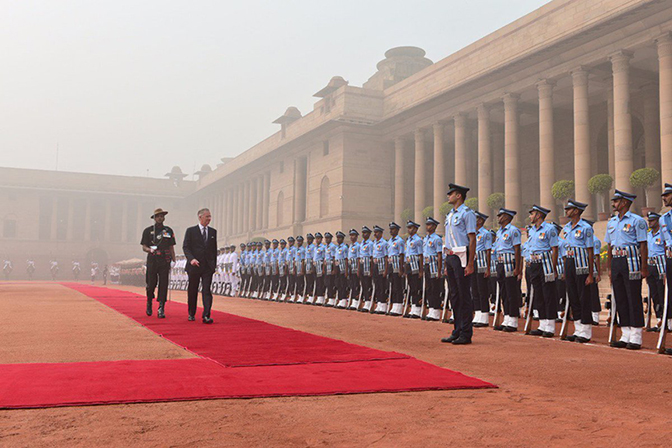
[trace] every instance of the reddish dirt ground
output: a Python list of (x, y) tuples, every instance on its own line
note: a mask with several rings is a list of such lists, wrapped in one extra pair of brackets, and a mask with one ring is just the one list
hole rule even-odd
[[(215, 297), (215, 309), (375, 348), (403, 352), (429, 362), (498, 384), (498, 390), (465, 390), (410, 393), (204, 401), (0, 411), (0, 446), (196, 446), (465, 446), (567, 446), (571, 444), (598, 446), (668, 446), (670, 435), (672, 359), (646, 350), (635, 352), (605, 347), (606, 327), (596, 329), (596, 344), (583, 345), (514, 334), (505, 334), (477, 328), (472, 346), (455, 347), (438, 343), (449, 330), (448, 325), (300, 305)], [(44, 284), (0, 285), (0, 363), (74, 360), (61, 347), (77, 347), (78, 360), (169, 357), (175, 348), (135, 323), (86, 298), (57, 285)], [(23, 342), (25, 337), (40, 345), (80, 320), (86, 321), (96, 316), (99, 334), (80, 338), (60, 337), (52, 349), (31, 348)], [(94, 336), (114, 343), (107, 352), (101, 352), (101, 344), (86, 338)], [(25, 331), (36, 318), (43, 325), (32, 327), (38, 336)], [(173, 300), (185, 301), (185, 292), (172, 292)], [(653, 335), (648, 335), (645, 346), (653, 347)], [(123, 288), (141, 293), (140, 288)]]

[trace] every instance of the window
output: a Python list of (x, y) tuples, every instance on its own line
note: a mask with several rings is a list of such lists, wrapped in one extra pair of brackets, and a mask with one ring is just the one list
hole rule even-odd
[(8, 218), (4, 220), (3, 227), (3, 237), (6, 238), (16, 238), (16, 220), (11, 218)]
[(279, 172), (282, 173), (284, 172), (284, 161), (281, 161), (279, 165)]
[(323, 155), (326, 156), (329, 154), (329, 141), (327, 140), (326, 139), (323, 143)]

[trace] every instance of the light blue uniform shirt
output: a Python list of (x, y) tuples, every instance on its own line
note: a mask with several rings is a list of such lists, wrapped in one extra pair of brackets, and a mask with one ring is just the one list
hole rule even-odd
[(474, 212), (464, 204), (456, 209), (451, 210), (446, 216), (445, 225), (445, 238), (444, 247), (449, 250), (459, 247), (464, 247), (469, 245), (469, 241), (468, 234), (476, 234), (476, 216)]
[(369, 240), (362, 240), (360, 244), (359, 250), (359, 254), (360, 258), (370, 257), (372, 256), (373, 248), (373, 243), (371, 239), (367, 239)]
[[(635, 245), (639, 243), (647, 241), (647, 230), (648, 226), (645, 220), (641, 217), (630, 212), (626, 212), (621, 219), (616, 215), (609, 219), (605, 237), (605, 242), (614, 247), (623, 247)], [(592, 240), (591, 245), (592, 248)]]
[(404, 251), (406, 256), (417, 255), (423, 255), (423, 240), (415, 233), (412, 237), (407, 238)]
[(348, 254), (349, 250), (348, 245), (344, 243), (339, 244), (341, 245), (336, 245), (336, 249), (334, 251), (334, 258), (337, 260), (348, 258)]
[(273, 247), (270, 251), (270, 259), (271, 263), (275, 263), (279, 261), (280, 253), (280, 249), (278, 248), (273, 249)]
[(529, 230), (529, 237), (526, 243), (526, 247), (528, 254), (536, 254), (551, 251), (553, 247), (558, 247), (558, 236), (554, 225), (546, 222), (543, 222), (538, 228), (533, 225)]
[(336, 255), (336, 252), (338, 245), (332, 241), (332, 242), (326, 245), (327, 250), (326, 248), (325, 258), (330, 259), (334, 259)]
[(294, 260), (296, 261), (300, 261), (305, 259), (306, 253), (306, 248), (303, 246), (299, 246), (301, 247), (297, 247), (294, 256)]
[(522, 243), (521, 246), (521, 255), (525, 261), (531, 261), (531, 254), (528, 248), (529, 238), (528, 241)]
[(388, 256), (397, 256), (404, 253), (405, 249), (405, 244), (402, 238), (398, 236), (391, 238), (386, 242), (388, 243), (387, 252)]
[(593, 234), (594, 248), (594, 256), (599, 256), (599, 255), (601, 251), (602, 244), (600, 240), (594, 235)]
[(379, 240), (375, 240), (374, 238), (372, 256), (375, 258), (383, 258), (388, 255), (387, 251), (388, 243), (383, 237)]
[(476, 252), (486, 251), (492, 249), (492, 236), (491, 232), (487, 230), (483, 227), (482, 227), (476, 231)]
[(498, 229), (497, 236), (494, 246), (496, 254), (515, 253), (514, 246), (521, 245), (521, 231), (510, 223), (502, 228)]
[(315, 246), (313, 253), (313, 257), (314, 261), (324, 261), (326, 256), (326, 252), (327, 246), (323, 243), (320, 244)]
[(437, 254), (441, 253), (443, 245), (443, 241), (441, 237), (435, 233), (426, 235), (423, 239), (423, 256), (424, 258), (437, 255)]
[(287, 248), (286, 259), (286, 260), (288, 263), (294, 261), (296, 258), (296, 248), (295, 246), (291, 246)]
[(665, 244), (662, 232), (659, 228), (658, 232), (653, 233), (650, 229), (647, 233), (648, 256), (653, 257), (663, 255), (665, 254)]
[(359, 254), (360, 242), (358, 241), (349, 246), (347, 258), (351, 259), (355, 259), (359, 258)]
[(568, 247), (591, 248), (594, 246), (593, 239), (593, 229), (588, 223), (581, 219), (574, 226), (570, 221), (562, 228), (565, 233), (565, 240)]
[(659, 221), (661, 230), (666, 246), (672, 247), (672, 210), (670, 210), (661, 217)]
[(305, 258), (313, 260), (315, 255), (315, 247), (316, 247), (314, 243), (312, 243), (306, 246), (305, 254)]
[(262, 255), (262, 259), (264, 263), (270, 263), (272, 256), (272, 249), (268, 248), (270, 249), (263, 251)]

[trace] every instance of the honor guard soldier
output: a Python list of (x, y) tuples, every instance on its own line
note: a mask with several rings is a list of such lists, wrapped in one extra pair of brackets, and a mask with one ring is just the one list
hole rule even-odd
[(34, 259), (33, 261), (32, 258), (27, 260), (27, 265), (26, 270), (29, 280), (32, 280), (33, 276), (34, 273), (36, 269)]
[(530, 261), (528, 290), (530, 307), (529, 313), (533, 308), (539, 311), (539, 327), (528, 334), (537, 336), (553, 337), (555, 332), (555, 320), (557, 316), (557, 287), (555, 283), (557, 277), (558, 245), (558, 233), (554, 225), (545, 221), (546, 217), (550, 212), (550, 210), (534, 204), (529, 211), (529, 217), (531, 224), (527, 244), (527, 249)]
[(388, 256), (387, 254), (388, 244), (386, 240), (382, 238), (384, 229), (376, 225), (374, 227), (374, 236), (372, 256), (373, 260), (372, 275), (374, 286), (375, 295), (374, 300), (375, 305), (372, 305), (371, 312), (378, 314), (386, 314), (387, 310), (387, 295), (386, 291), (387, 265)]
[(295, 264), (296, 276), (294, 296), (297, 303), (304, 303), (305, 285), (305, 265), (306, 249), (303, 245), (305, 239), (300, 235), (296, 237), (296, 242), (297, 246), (294, 260)]
[[(593, 273), (594, 281), (589, 285), (589, 289), (591, 305), (592, 326), (599, 326), (599, 315), (601, 311), (601, 305), (599, 293), (599, 286), (598, 284), (601, 280), (600, 272), (601, 268), (601, 264), (600, 255), (602, 244), (593, 230)], [(584, 221), (588, 223), (594, 231), (594, 221), (589, 220), (584, 218)]]
[(81, 272), (81, 266), (79, 262), (77, 261), (73, 261), (72, 264), (72, 270), (74, 279), (77, 280), (79, 279), (79, 276)]
[(264, 242), (264, 249), (261, 253), (262, 258), (263, 276), (263, 284), (262, 297), (260, 297), (264, 300), (270, 300), (271, 296), (271, 284), (272, 268), (271, 264), (272, 256), (271, 241), (267, 239)]
[[(666, 256), (666, 261), (665, 274), (668, 287), (671, 284), (672, 278), (672, 184), (666, 183), (662, 196), (664, 206), (671, 208), (663, 215), (659, 221), (666, 248), (665, 250)], [(664, 299), (668, 304), (668, 312), (667, 321), (660, 324), (661, 328), (665, 328), (669, 331), (672, 330), (672, 319), (669, 314), (672, 305), (669, 294)], [(666, 349), (664, 354), (672, 355), (672, 349)], [(665, 301), (661, 302), (664, 310)], [(666, 324), (668, 327), (661, 327)]]
[[(239, 291), (242, 268), (240, 264), (240, 256), (236, 252), (236, 245), (231, 245), (229, 249), (230, 251), (230, 263), (231, 267), (230, 284), (230, 295), (233, 297), (237, 297)], [(240, 245), (244, 247), (244, 243)]]
[(563, 228), (566, 246), (565, 259), (565, 279), (568, 298), (575, 330), (573, 335), (567, 337), (567, 340), (584, 343), (590, 341), (592, 334), (592, 325), (591, 298), (589, 286), (594, 280), (593, 270), (594, 266), (593, 257), (594, 245), (592, 227), (585, 221), (580, 218), (587, 205), (570, 199), (565, 207), (565, 215), (571, 220)]
[(348, 255), (349, 249), (348, 245), (344, 242), (345, 236), (344, 232), (338, 231), (336, 234), (336, 248), (334, 252), (335, 273), (335, 284), (338, 301), (335, 306), (338, 308), (345, 309), (348, 301), (347, 296), (347, 287)]
[(489, 279), (491, 271), (492, 237), (492, 233), (483, 227), (489, 216), (476, 211), (476, 271), (471, 277), (471, 289), (474, 302), (475, 314), (472, 323), (474, 327), (486, 327), (489, 325), (490, 297), (490, 288)]
[[(654, 212), (649, 212), (647, 216), (649, 229), (647, 233), (648, 261), (649, 274), (646, 279), (649, 291), (649, 299), (648, 306), (653, 308), (658, 319), (662, 319), (663, 304), (663, 300), (665, 293), (664, 278), (665, 280), (665, 244), (664, 237), (659, 225), (660, 215)], [(647, 332), (652, 329), (647, 327)]]
[[(152, 303), (155, 297), (155, 291), (158, 283), (158, 301), (159, 303), (158, 318), (165, 318), (165, 304), (167, 297), (169, 274), (171, 262), (175, 260), (175, 256), (174, 247), (176, 243), (174, 232), (170, 227), (164, 225), (165, 216), (169, 213), (161, 208), (157, 208), (151, 218), (155, 221), (154, 225), (147, 227), (143, 232), (141, 240), (142, 249), (147, 255), (146, 290), (147, 296), (146, 315), (152, 316)], [(95, 272), (92, 276), (95, 278)]]
[(429, 216), (426, 221), (426, 231), (427, 233), (423, 239), (424, 284), (424, 300), (423, 307), (429, 307), (429, 309), (425, 320), (438, 321), (441, 319), (441, 300), (440, 291), (443, 281), (441, 276), (442, 268), (442, 256), (443, 240), (435, 232), (439, 222)]
[(647, 224), (644, 219), (628, 211), (636, 195), (616, 190), (611, 202), (612, 208), (616, 213), (608, 222), (605, 241), (608, 245), (608, 268), (612, 285), (619, 325), (622, 331), (622, 336), (619, 341), (611, 341), (612, 347), (636, 350), (641, 349), (642, 337), (642, 328), (644, 324), (641, 290), (642, 279), (648, 276)]
[[(496, 239), (497, 232), (495, 230), (491, 230), (490, 232), (492, 240), (492, 246), (490, 260), (490, 276), (489, 280), (490, 292), (490, 309), (489, 314), (494, 314), (496, 304), (497, 300), (498, 282), (497, 274), (496, 255), (495, 251), (494, 246)], [(501, 309), (501, 302), (500, 304), (500, 311)]]
[(350, 244), (348, 250), (348, 269), (349, 293), (350, 309), (355, 310), (359, 309), (361, 294), (361, 290), (359, 270), (359, 249), (361, 244), (358, 240), (359, 232), (354, 228), (349, 231)]
[(510, 224), (517, 212), (512, 210), (501, 208), (497, 214), (499, 226), (494, 246), (497, 259), (496, 266), (500, 298), (504, 315), (504, 320), (502, 324), (493, 328), (498, 331), (513, 332), (517, 331), (517, 326), (521, 303), (521, 294), (519, 280), (522, 274), (521, 239), (520, 229)]
[(305, 276), (304, 301), (301, 303), (313, 304), (314, 300), (315, 282), (315, 271), (314, 260), (315, 252), (314, 237), (310, 232), (306, 236), (305, 261)]
[(475, 212), (464, 204), (469, 188), (450, 183), (447, 195), (449, 204), (453, 207), (445, 218), (445, 233), (443, 249), (443, 271), (447, 279), (449, 295), (445, 300), (450, 300), (453, 309), (454, 329), (450, 336), (442, 339), (443, 342), (459, 345), (470, 344), (472, 339), (474, 306), (470, 285), (471, 281), (470, 277), (475, 271), (476, 241), (476, 217)]
[(241, 270), (240, 295), (241, 297), (245, 297), (249, 284), (249, 275), (247, 262), (249, 253), (248, 252), (249, 244), (241, 243), (240, 246), (241, 254), (240, 252), (239, 261)]
[(10, 259), (5, 259), (3, 263), (3, 271), (6, 280), (9, 280), (10, 275), (13, 269), (12, 263)]
[(317, 232), (315, 235), (313, 258), (315, 270), (315, 290), (312, 304), (321, 305), (325, 305), (325, 284), (324, 280), (325, 270), (326, 246), (322, 241), (323, 237), (321, 233)]
[(422, 317), (422, 310), (420, 302), (422, 297), (422, 282), (424, 266), (423, 259), (423, 240), (416, 234), (420, 225), (410, 220), (407, 223), (407, 230), (409, 235), (405, 243), (405, 265), (404, 272), (407, 283), (407, 287), (408, 303), (410, 303), (410, 313), (403, 316), (406, 317), (418, 319)]
[(556, 281), (556, 285), (558, 301), (558, 313), (556, 322), (562, 322), (563, 313), (567, 303), (567, 297), (565, 275), (565, 260), (567, 245), (562, 227), (558, 223), (553, 222), (559, 237), (558, 242), (558, 262), (556, 266), (558, 277)]
[(52, 278), (53, 281), (55, 281), (59, 270), (59, 265), (57, 260), (52, 260), (50, 263), (50, 271)]
[(287, 244), (286, 240), (282, 239), (280, 241), (280, 247), (278, 257), (278, 274), (279, 276), (276, 297), (277, 301), (284, 301), (286, 293), (288, 280), (287, 259), (289, 252), (287, 248)]
[(269, 252), (270, 271), (270, 275), (269, 290), (268, 300), (277, 300), (276, 294), (279, 280), (279, 257), (280, 253), (279, 246), (279, 241), (276, 239), (272, 239), (272, 246)]
[(327, 301), (326, 305), (332, 307), (336, 306), (336, 270), (335, 261), (337, 245), (333, 241), (333, 235), (329, 232), (324, 233), (325, 243), (325, 286)]
[(262, 249), (263, 245), (262, 242), (257, 242), (256, 245), (255, 257), (256, 275), (256, 285), (254, 294), (254, 298), (262, 299), (264, 287), (265, 279), (264, 252)]
[(400, 226), (394, 222), (389, 223), (390, 237), (388, 241), (388, 246), (387, 250), (388, 256), (388, 284), (391, 306), (390, 315), (395, 316), (401, 316), (403, 312), (403, 290), (404, 262), (405, 242), (399, 235)]
[(362, 235), (363, 239), (359, 248), (359, 268), (361, 288), (361, 295), (364, 302), (364, 307), (359, 311), (366, 312), (370, 312), (372, 305), (372, 265), (373, 243), (370, 239), (371, 233), (371, 229), (366, 226), (362, 226)]
[(293, 301), (296, 281), (295, 254), (296, 254), (295, 239), (293, 236), (289, 236), (287, 239), (288, 244), (286, 256), (286, 262), (288, 275), (287, 276), (287, 287), (285, 291), (285, 301)]
[(246, 261), (247, 271), (249, 276), (248, 283), (245, 296), (248, 298), (253, 298), (253, 293), (256, 286), (256, 243), (252, 242), (247, 244), (246, 257)]

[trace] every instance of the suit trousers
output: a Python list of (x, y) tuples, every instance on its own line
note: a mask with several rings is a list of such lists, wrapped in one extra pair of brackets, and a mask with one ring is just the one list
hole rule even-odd
[(202, 295), (203, 309), (202, 318), (209, 318), (210, 316), (213, 298), (211, 290), (211, 287), (213, 272), (207, 271), (194, 270), (187, 273), (189, 281), (188, 286), (188, 312), (190, 316), (195, 316), (197, 308), (198, 294), (199, 286), (202, 282)]

